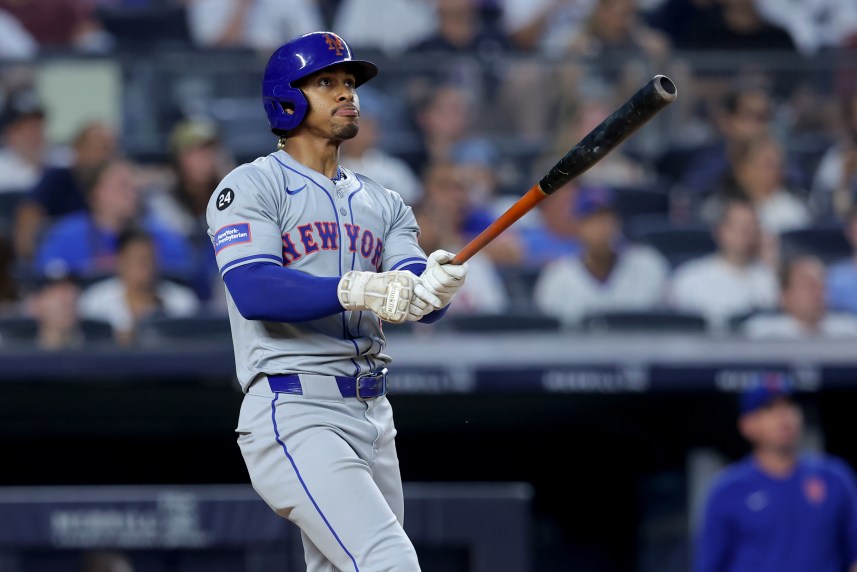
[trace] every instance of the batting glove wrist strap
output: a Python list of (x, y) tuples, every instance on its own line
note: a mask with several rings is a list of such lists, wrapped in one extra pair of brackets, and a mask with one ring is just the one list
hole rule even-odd
[(455, 295), (464, 284), (468, 269), (467, 263), (456, 265), (448, 263), (455, 257), (451, 252), (439, 250), (429, 254), (426, 269), (416, 282), (414, 299), (409, 310), (409, 315), (418, 319), (424, 315), (447, 306)]
[(414, 291), (415, 276), (409, 272), (401, 271), (379, 273), (358, 271), (350, 271), (343, 275), (338, 285), (337, 293), (340, 303), (344, 309), (354, 311), (370, 310), (377, 314), (381, 319), (393, 323), (400, 323), (405, 321), (408, 315), (408, 310)]

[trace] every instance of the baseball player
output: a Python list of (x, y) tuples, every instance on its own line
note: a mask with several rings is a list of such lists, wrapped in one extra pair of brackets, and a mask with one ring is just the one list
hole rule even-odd
[(403, 492), (394, 440), (396, 433), (391, 406), (386, 397), (388, 364), (381, 322), (437, 321), (465, 280), (467, 265), (450, 265), (453, 254), (438, 250), (427, 257), (417, 244), (418, 228), (411, 211), (398, 194), (338, 165), (340, 144), (356, 135), (359, 124), (359, 102), (356, 89), (378, 73), (375, 64), (354, 59), (344, 39), (330, 32), (314, 32), (293, 39), (276, 50), (269, 59), (263, 78), (263, 104), (273, 132), (279, 139), (279, 151), (240, 166), (227, 175), (213, 193), (207, 209), (208, 230), (226, 288), (238, 379), (245, 394), (236, 431), (252, 484), (270, 508), (300, 527), (308, 571), (419, 571), (417, 555), (403, 528)]

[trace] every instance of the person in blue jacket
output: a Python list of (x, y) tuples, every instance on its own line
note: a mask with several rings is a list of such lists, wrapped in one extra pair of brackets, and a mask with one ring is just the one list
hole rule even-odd
[(718, 476), (709, 492), (695, 543), (693, 572), (857, 572), (857, 489), (853, 472), (845, 461), (830, 455), (802, 451), (800, 445), (803, 429), (803, 411), (787, 378), (771, 375), (741, 395), (738, 425), (741, 433), (753, 448), (750, 454), (724, 469)]

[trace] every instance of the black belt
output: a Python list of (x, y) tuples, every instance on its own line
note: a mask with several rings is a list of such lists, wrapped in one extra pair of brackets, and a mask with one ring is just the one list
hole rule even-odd
[[(334, 376), (341, 395), (345, 398), (354, 398), (363, 401), (383, 396), (387, 391), (387, 367), (378, 371), (360, 375), (355, 377)], [(298, 374), (267, 375), (271, 391), (275, 393), (283, 393), (297, 395), (303, 395), (303, 388)]]

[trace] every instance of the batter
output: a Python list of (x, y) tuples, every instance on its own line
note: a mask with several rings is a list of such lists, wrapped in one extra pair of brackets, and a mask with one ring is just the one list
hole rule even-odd
[(308, 571), (412, 572), (420, 569), (415, 549), (403, 529), (403, 498), (392, 409), (386, 396), (388, 364), (382, 322), (420, 321), (427, 324), (440, 319), (466, 277), (467, 265), (451, 265), (453, 254), (438, 250), (427, 257), (416, 242), (419, 230), (411, 210), (398, 194), (338, 165), (340, 143), (357, 135), (359, 124), (358, 86), (377, 75), (375, 64), (354, 59), (345, 40), (330, 32), (316, 32), (293, 39), (272, 53), (263, 77), (263, 103), (272, 131), (279, 139), (279, 151), (240, 166), (226, 176), (214, 192), (207, 208), (208, 230), (226, 288), (238, 379), (245, 394), (237, 424), (238, 442), (254, 489), (276, 513), (296, 524), (301, 530)]

